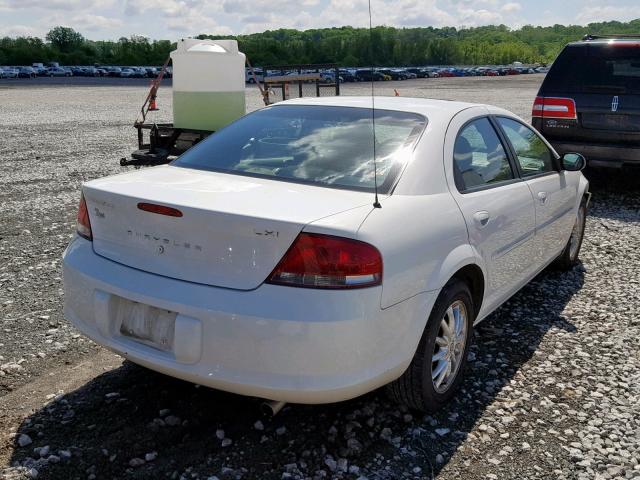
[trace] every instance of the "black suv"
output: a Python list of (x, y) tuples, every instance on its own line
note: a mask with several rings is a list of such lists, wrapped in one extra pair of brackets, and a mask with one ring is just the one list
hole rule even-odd
[(369, 69), (356, 70), (355, 76), (358, 81), (380, 81), (384, 80), (384, 75), (378, 71), (373, 70)]
[(587, 35), (580, 41), (568, 44), (556, 59), (542, 84), (533, 106), (532, 123), (548, 140), (560, 154), (568, 152), (578, 152), (584, 155), (589, 165), (596, 167), (620, 167), (631, 164), (640, 165), (640, 35), (617, 35), (603, 36)]

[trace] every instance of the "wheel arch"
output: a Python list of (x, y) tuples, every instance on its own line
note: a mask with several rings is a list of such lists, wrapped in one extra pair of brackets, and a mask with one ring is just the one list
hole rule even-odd
[(474, 304), (474, 318), (477, 318), (484, 301), (486, 289), (486, 281), (487, 277), (482, 258), (479, 253), (474, 248), (469, 245), (461, 245), (452, 251), (443, 262), (439, 271), (436, 275), (436, 281), (440, 289), (450, 281), (455, 278), (465, 282), (471, 291)]
[(591, 197), (591, 193), (589, 190), (589, 186), (590, 186), (589, 182), (584, 175), (581, 174), (579, 179), (578, 202), (578, 207), (582, 200), (586, 198), (587, 209), (589, 206)]
[(463, 281), (469, 288), (472, 297), (474, 312), (474, 321), (480, 311), (483, 302), (485, 289), (485, 278), (483, 270), (476, 263), (469, 263), (458, 270), (453, 274), (451, 278)]

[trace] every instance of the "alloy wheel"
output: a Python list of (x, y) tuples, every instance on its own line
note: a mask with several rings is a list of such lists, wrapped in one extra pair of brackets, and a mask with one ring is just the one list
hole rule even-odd
[(462, 361), (467, 341), (467, 309), (463, 301), (457, 300), (449, 306), (441, 320), (434, 347), (431, 363), (431, 375), (434, 388), (436, 392), (441, 394), (447, 391), (454, 382)]

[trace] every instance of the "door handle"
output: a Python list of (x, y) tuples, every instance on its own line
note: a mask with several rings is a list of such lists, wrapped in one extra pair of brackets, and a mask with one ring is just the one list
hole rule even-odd
[(537, 194), (539, 200), (541, 204), (545, 204), (547, 199), (547, 193), (543, 191), (542, 191)]
[(483, 227), (487, 225), (489, 221), (490, 217), (490, 216), (489, 212), (485, 211), (477, 211), (473, 216), (474, 219), (476, 223), (479, 227)]

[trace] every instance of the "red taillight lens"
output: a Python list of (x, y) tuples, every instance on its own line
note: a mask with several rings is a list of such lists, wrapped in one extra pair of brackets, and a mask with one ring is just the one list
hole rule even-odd
[(92, 233), (90, 221), (87, 207), (85, 199), (83, 195), (81, 195), (80, 203), (77, 215), (77, 233), (81, 236), (88, 240), (92, 240)]
[(577, 119), (576, 107), (574, 99), (568, 98), (544, 97), (536, 97), (533, 106), (532, 113), (532, 117), (566, 119)]
[(320, 234), (301, 233), (294, 242), (268, 279), (268, 283), (302, 287), (339, 289), (367, 287), (380, 284), (382, 279), (382, 259), (379, 251), (371, 245), (357, 240)]

